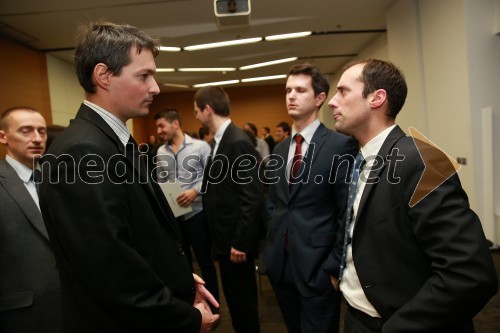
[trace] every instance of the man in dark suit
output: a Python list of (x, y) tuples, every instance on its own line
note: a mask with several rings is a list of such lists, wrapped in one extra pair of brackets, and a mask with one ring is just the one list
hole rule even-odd
[(270, 153), (272, 153), (275, 145), (275, 141), (271, 134), (270, 133), (270, 128), (268, 127), (263, 127), (262, 129), (264, 133), (263, 136), (265, 141), (268, 145)]
[[(346, 202), (347, 191), (346, 178), (349, 163), (343, 161), (357, 151), (357, 143), (351, 138), (327, 129), (318, 118), (318, 111), (325, 100), (329, 90), (328, 81), (318, 68), (309, 64), (299, 64), (290, 69), (286, 85), (286, 99), (288, 112), (294, 121), (293, 125), (292, 136), (276, 145), (272, 159), (285, 162), (272, 176), (279, 180), (270, 186), (270, 212), (271, 216), (267, 246), (264, 259), (265, 268), (277, 297), (288, 331), (300, 333), (338, 332), (339, 323), (340, 297), (330, 284), (328, 273), (324, 271), (324, 265), (334, 253), (332, 252)], [(298, 175), (292, 176), (294, 167), (298, 167)], [(294, 160), (295, 156), (301, 156), (301, 161)]]
[(38, 196), (33, 176), (34, 169), (38, 167), (38, 159), (44, 152), (46, 140), (46, 123), (41, 114), (29, 107), (15, 107), (4, 111), (0, 117), (0, 142), (6, 146), (6, 157), (0, 161), (0, 314), (0, 333), (62, 332), (61, 301), (60, 283), (55, 260), (39, 207)]
[(214, 133), (212, 156), (206, 165), (202, 188), (203, 194), (203, 206), (213, 240), (212, 244), (219, 263), (222, 285), (231, 315), (233, 327), (237, 333), (246, 332), (260, 332), (257, 304), (257, 287), (254, 261), (258, 252), (258, 243), (263, 226), (264, 210), (263, 190), (258, 178), (257, 153), (248, 135), (232, 123), (229, 118), (230, 110), (230, 103), (226, 92), (220, 87), (210, 86), (198, 90), (194, 97), (194, 108), (197, 119)]
[[(344, 254), (340, 261), (331, 265), (341, 271), (332, 274), (332, 285), (338, 287), (340, 277), (340, 288), (348, 304), (344, 325), (346, 332), (474, 332), (472, 318), (497, 291), (497, 277), (478, 216), (470, 209), (467, 197), (454, 170), (452, 176), (439, 179), (435, 177), (450, 169), (451, 162), (437, 149), (405, 134), (395, 123), (395, 118), (403, 106), (408, 91), (404, 76), (393, 64), (379, 60), (370, 59), (356, 61), (346, 66), (337, 86), (337, 92), (330, 102), (337, 130), (355, 137), (360, 143), (362, 156), (367, 162), (361, 165), (359, 181), (355, 182), (357, 172), (353, 172), (353, 185), (349, 190), (353, 203), (348, 210), (344, 241), (338, 244)], [(410, 202), (413, 195), (430, 185), (427, 178), (421, 178), (425, 169), (426, 174), (432, 174), (441, 184), (431, 191), (432, 187), (421, 195), (419, 200)]]
[(207, 303), (210, 297), (199, 278), (193, 275), (181, 243), (179, 228), (165, 198), (139, 158), (136, 145), (125, 124), (129, 118), (147, 115), (154, 96), (159, 93), (159, 88), (153, 76), (156, 70), (154, 56), (158, 54), (158, 42), (134, 27), (103, 22), (92, 23), (83, 30), (75, 51), (75, 63), (79, 80), (86, 93), (86, 99), (68, 128), (57, 137), (42, 161), (41, 207), (46, 227), (51, 238), (60, 271), (63, 296), (65, 332), (194, 332), (209, 331), (219, 315), (213, 315)]

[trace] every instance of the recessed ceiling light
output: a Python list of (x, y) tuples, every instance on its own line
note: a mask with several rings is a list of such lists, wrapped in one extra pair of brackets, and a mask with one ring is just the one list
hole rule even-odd
[(173, 72), (176, 70), (173, 68), (157, 68), (156, 70), (157, 74), (159, 72)]
[(236, 71), (236, 68), (229, 67), (225, 67), (217, 68), (213, 67), (215, 68), (178, 68), (177, 70), (180, 72), (221, 72)]
[(266, 62), (249, 65), (245, 66), (239, 67), (239, 70), (246, 70), (261, 67), (273, 65), (283, 63), (294, 61), (298, 59), (298, 57), (289, 57), (291, 58), (280, 59)]
[(280, 79), (286, 78), (286, 75), (284, 74), (280, 75), (278, 75), (268, 76), (258, 77), (242, 79), (241, 82), (250, 82), (267, 80)]
[(262, 41), (264, 39), (261, 37), (253, 37), (255, 38), (251, 38), (234, 40), (219, 42), (204, 44), (195, 45), (184, 47), (184, 50), (188, 51), (192, 51), (205, 49), (221, 47), (239, 45), (258, 42)]
[(182, 50), (180, 49), (182, 48), (178, 47), (161, 46), (159, 47), (160, 51), (171, 52), (178, 52)]
[(169, 87), (184, 88), (188, 88), (191, 86), (187, 85), (171, 83), (163, 83), (162, 85)]
[(193, 85), (194, 88), (198, 88), (207, 86), (222, 85), (235, 84), (241, 82), (238, 80), (230, 80), (226, 81), (222, 81), (205, 83), (197, 84)]
[(304, 31), (306, 32), (289, 33), (285, 34), (273, 35), (265, 37), (266, 42), (267, 41), (270, 41), (295, 38), (305, 37), (310, 35), (313, 33), (310, 31)]

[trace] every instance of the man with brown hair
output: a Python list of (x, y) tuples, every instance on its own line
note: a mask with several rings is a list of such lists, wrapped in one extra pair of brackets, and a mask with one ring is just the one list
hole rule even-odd
[(41, 193), (41, 206), (46, 226), (52, 241), (61, 276), (64, 295), (64, 332), (185, 332), (196, 333), (210, 330), (219, 315), (213, 315), (207, 302), (217, 303), (206, 290), (201, 279), (193, 275), (182, 245), (178, 224), (158, 184), (153, 181), (138, 155), (137, 145), (125, 125), (127, 119), (147, 115), (154, 96), (160, 92), (154, 77), (156, 70), (154, 58), (158, 53), (158, 42), (135, 27), (104, 22), (90, 24), (83, 29), (75, 51), (75, 62), (78, 78), (85, 91), (85, 100), (68, 128), (55, 139), (50, 149), (43, 159)]

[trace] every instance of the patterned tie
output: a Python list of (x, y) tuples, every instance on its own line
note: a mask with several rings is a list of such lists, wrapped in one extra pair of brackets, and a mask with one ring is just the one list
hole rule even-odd
[(300, 167), (302, 163), (302, 157), (301, 146), (304, 139), (299, 133), (295, 134), (294, 139), (296, 143), (295, 152), (290, 172), (290, 185), (291, 185), (295, 184), (297, 179)]
[(353, 207), (358, 188), (357, 184), (359, 179), (360, 170), (362, 166), (365, 161), (363, 155), (359, 152), (355, 160), (354, 167), (352, 171), (351, 184), (350, 182), (348, 193), (348, 197), (346, 217), (345, 231), (343, 251), (340, 267), (339, 276), (339, 281), (342, 277), (343, 271), (345, 267), (346, 262), (347, 248), (351, 241), (349, 234), (349, 232), (353, 218)]

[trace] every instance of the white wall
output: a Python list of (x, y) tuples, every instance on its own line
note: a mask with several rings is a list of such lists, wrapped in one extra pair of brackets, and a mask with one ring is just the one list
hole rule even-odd
[[(388, 53), (387, 42), (387, 37), (385, 33), (384, 33), (373, 42), (366, 47), (358, 53), (358, 58), (373, 58), (385, 60), (389, 59)], [(339, 71), (333, 75), (330, 75), (328, 78), (330, 85), (330, 91), (328, 96), (325, 102), (319, 112), (319, 117), (322, 122), (330, 129), (334, 129), (334, 122), (332, 114), (332, 110), (327, 105), (331, 98), (335, 95), (336, 91), (336, 87), (342, 73), (343, 72)], [(346, 64), (354, 59), (354, 58), (347, 61), (346, 60)]]
[(67, 126), (70, 120), (74, 118), (78, 109), (84, 98), (83, 90), (79, 84), (73, 65), (48, 54), (46, 55), (48, 74), (50, 98), (52, 109), (52, 114), (53, 124)]
[[(498, 229), (495, 233), (495, 228), (500, 229), (500, 225), (496, 225), (494, 212), (500, 213), (500, 148), (500, 96), (499, 92), (500, 80), (500, 36), (494, 34), (495, 16), (495, 0), (489, 0), (477, 1), (465, 0), (465, 19), (466, 25), (465, 34), (467, 41), (467, 57), (468, 79), (470, 95), (470, 99), (468, 107), (471, 114), (472, 142), (474, 148), (473, 160), (475, 161), (474, 178), (477, 200), (483, 206), (478, 212), (481, 218), (487, 235), (498, 235)], [(493, 110), (493, 114), (483, 125), (481, 121), (485, 109)], [(484, 134), (493, 133), (492, 138)], [(500, 245), (500, 239), (496, 238), (496, 243)]]

